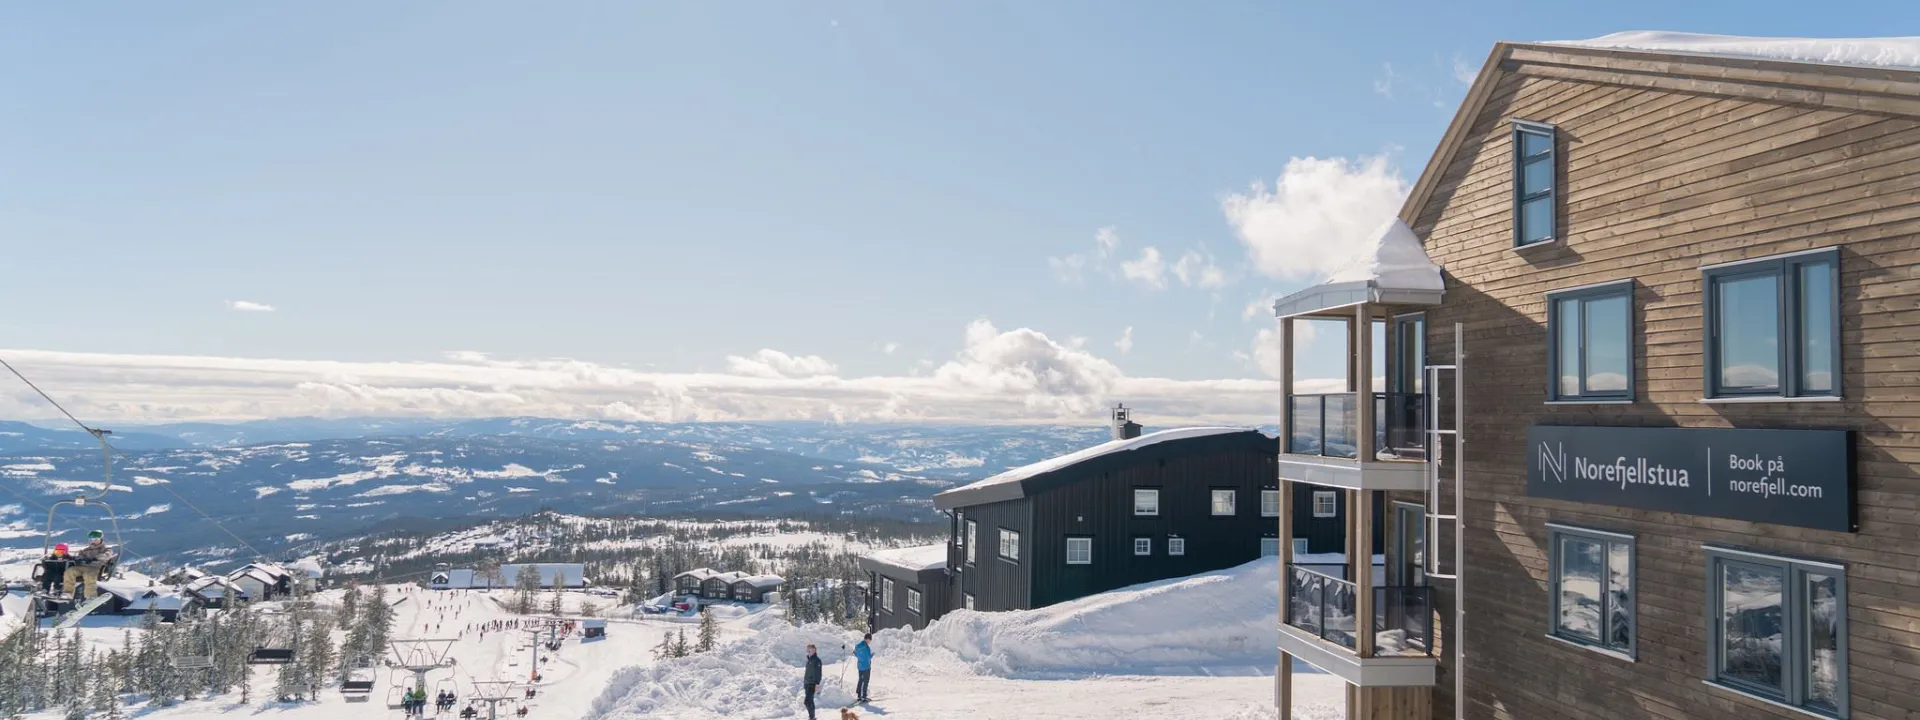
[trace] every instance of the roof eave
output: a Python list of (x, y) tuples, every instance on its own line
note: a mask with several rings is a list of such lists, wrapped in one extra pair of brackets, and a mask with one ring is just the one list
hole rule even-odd
[(1274, 304), (1275, 317), (1281, 319), (1314, 314), (1365, 303), (1408, 306), (1439, 306), (1445, 291), (1429, 289), (1381, 287), (1373, 281), (1352, 281), (1341, 283), (1331, 283), (1314, 286), (1279, 299)]
[(1025, 498), (1024, 483), (1031, 478), (1018, 481), (999, 483), (973, 488), (957, 488), (937, 493), (933, 498), (936, 509), (942, 511)]

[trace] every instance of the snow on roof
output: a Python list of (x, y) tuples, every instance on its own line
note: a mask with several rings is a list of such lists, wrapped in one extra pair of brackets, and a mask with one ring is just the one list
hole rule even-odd
[(944, 543), (930, 545), (906, 547), (877, 551), (866, 556), (876, 562), (916, 572), (944, 568), (947, 560), (947, 547)]
[(1543, 44), (1697, 54), (1808, 63), (1861, 66), (1906, 70), (1920, 70), (1920, 37), (1848, 38), (1824, 38), (1754, 37), (1659, 31), (1627, 31), (1586, 40), (1547, 41)]
[(766, 588), (775, 587), (784, 584), (784, 578), (774, 575), (755, 575), (742, 578), (734, 582), (737, 583), (745, 583), (755, 587)]
[(677, 578), (690, 577), (703, 580), (719, 575), (717, 571), (704, 567), (686, 571), (675, 576)]
[(720, 573), (712, 576), (708, 579), (716, 579), (727, 583), (731, 583), (738, 580), (744, 579), (748, 577), (745, 573), (738, 571), (728, 571), (730, 572)]
[(310, 578), (317, 579), (325, 576), (325, 570), (321, 565), (317, 558), (309, 557), (290, 564), (290, 568), (303, 572)]
[(942, 494), (1017, 482), (1109, 454), (1133, 450), (1168, 441), (1241, 432), (1245, 432), (1248, 428), (1216, 427), (1194, 427), (1165, 430), (1149, 433), (1134, 438), (1112, 441), (1003, 472), (973, 483), (944, 491)]
[(1377, 229), (1360, 248), (1354, 260), (1328, 277), (1323, 284), (1365, 282), (1377, 287), (1438, 291), (1444, 290), (1440, 269), (1428, 256), (1419, 238), (1408, 225), (1397, 217), (1393, 217)]

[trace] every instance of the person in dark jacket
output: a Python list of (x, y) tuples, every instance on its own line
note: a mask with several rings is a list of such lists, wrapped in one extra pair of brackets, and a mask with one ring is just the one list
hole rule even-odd
[(869, 644), (872, 638), (871, 632), (863, 636), (863, 640), (856, 644), (853, 653), (857, 661), (858, 680), (856, 693), (858, 702), (864, 703), (870, 702), (869, 693), (869, 682), (873, 652)]
[(808, 713), (809, 720), (817, 720), (815, 713), (815, 697), (822, 679), (822, 665), (814, 644), (808, 644), (806, 648), (807, 654), (806, 664), (803, 682), (805, 692), (804, 703)]

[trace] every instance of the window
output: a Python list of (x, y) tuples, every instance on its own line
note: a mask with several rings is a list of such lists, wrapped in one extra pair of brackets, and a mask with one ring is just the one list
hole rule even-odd
[(1020, 555), (1020, 549), (1019, 545), (1020, 537), (1018, 532), (1001, 527), (999, 531), (1000, 539), (998, 553), (1002, 559), (1018, 563)]
[(977, 523), (972, 520), (967, 520), (965, 524), (965, 533), (963, 542), (965, 549), (965, 559), (968, 564), (973, 564), (976, 560), (977, 538)]
[(1515, 120), (1513, 124), (1514, 168), (1514, 242), (1516, 247), (1552, 241), (1556, 238), (1555, 220), (1557, 188), (1559, 184), (1555, 128), (1549, 125)]
[(1312, 513), (1314, 518), (1331, 518), (1337, 516), (1338, 504), (1338, 491), (1326, 490), (1314, 490), (1312, 497)]
[(1845, 567), (1833, 564), (1768, 556), (1722, 548), (1706, 547), (1710, 577), (1708, 605), (1713, 681), (1724, 687), (1827, 716), (1845, 717), (1848, 711)]
[(881, 583), (881, 604), (883, 609), (891, 613), (894, 608), (894, 581), (889, 578), (882, 578)]
[(1706, 321), (1706, 394), (1711, 398), (1750, 396), (1806, 397), (1840, 395), (1838, 250), (1830, 249), (1711, 267), (1702, 271)]
[(1260, 557), (1267, 557), (1279, 555), (1280, 542), (1278, 538), (1261, 538), (1260, 543)]
[(1092, 545), (1092, 539), (1087, 537), (1067, 537), (1066, 542), (1066, 563), (1070, 565), (1086, 565), (1091, 564)]
[(1261, 490), (1261, 515), (1264, 517), (1278, 517), (1280, 513), (1280, 491), (1276, 490)]
[(1235, 514), (1236, 496), (1236, 491), (1232, 489), (1213, 489), (1211, 493), (1211, 511), (1214, 516), (1230, 516)]
[(963, 608), (969, 610), (975, 609), (975, 596), (971, 593), (963, 593)]
[(907, 591), (907, 607), (910, 612), (918, 614), (922, 612), (922, 595), (921, 591), (910, 588)]
[(1550, 610), (1551, 634), (1561, 639), (1633, 657), (1635, 653), (1634, 540), (1633, 536), (1553, 524), (1549, 524), (1550, 540)]
[(1309, 539), (1305, 538), (1294, 538), (1292, 541), (1292, 553), (1296, 556), (1300, 556), (1309, 554), (1310, 544)]
[(1550, 400), (1632, 400), (1634, 392), (1632, 363), (1633, 333), (1632, 296), (1634, 285), (1631, 280), (1548, 294), (1548, 318), (1550, 385)]
[(1167, 542), (1168, 554), (1172, 556), (1183, 556), (1185, 550), (1186, 542), (1185, 538), (1177, 537), (1169, 537)]
[(1157, 516), (1159, 512), (1159, 489), (1134, 489), (1134, 516)]
[(1137, 556), (1150, 556), (1152, 553), (1152, 543), (1151, 538), (1145, 537), (1137, 537), (1133, 539), (1133, 553)]

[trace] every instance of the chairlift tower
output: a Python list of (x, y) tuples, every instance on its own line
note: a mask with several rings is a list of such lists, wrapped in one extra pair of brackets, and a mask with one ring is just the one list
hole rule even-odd
[(426, 677), (432, 671), (455, 667), (455, 661), (448, 656), (457, 639), (441, 638), (395, 639), (389, 641), (393, 658), (390, 662), (392, 667), (414, 673), (414, 688), (424, 694)]
[(471, 684), (473, 688), (472, 700), (488, 703), (489, 707), (488, 716), (489, 720), (497, 720), (497, 709), (499, 704), (505, 702), (513, 702), (517, 700), (513, 693), (514, 682), (507, 680), (472, 680)]

